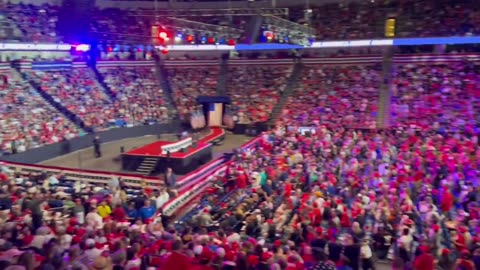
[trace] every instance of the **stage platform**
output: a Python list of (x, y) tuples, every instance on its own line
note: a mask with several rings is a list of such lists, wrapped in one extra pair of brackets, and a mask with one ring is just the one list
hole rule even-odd
[(150, 144), (133, 149), (123, 154), (122, 155), (122, 169), (129, 171), (141, 171), (143, 167), (155, 166), (150, 173), (153, 174), (164, 172), (167, 167), (171, 167), (176, 174), (185, 174), (192, 171), (211, 160), (212, 156), (212, 143), (223, 139), (225, 135), (223, 128), (211, 128), (208, 134), (200, 139), (196, 142), (180, 151), (174, 152), (167, 154), (163, 149), (172, 145), (177, 145), (183, 141), (174, 142), (168, 141), (157, 141)]

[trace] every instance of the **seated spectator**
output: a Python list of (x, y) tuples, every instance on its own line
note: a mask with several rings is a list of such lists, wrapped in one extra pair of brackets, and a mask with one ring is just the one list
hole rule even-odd
[(217, 67), (209, 67), (205, 68), (197, 67), (194, 68), (190, 67), (177, 67), (173, 68), (168, 68), (168, 76), (172, 90), (173, 100), (181, 117), (187, 120), (189, 115), (197, 105), (196, 97), (201, 96), (216, 96), (216, 91), (219, 71)]
[(113, 117), (116, 121), (116, 126), (128, 126), (143, 125), (157, 123), (164, 123), (170, 120), (164, 91), (159, 84), (159, 80), (156, 76), (155, 68), (151, 67), (143, 67), (123, 68), (111, 69), (99, 69), (100, 73), (104, 76), (105, 83), (109, 86), (115, 97), (113, 113)]
[(10, 154), (23, 152), (29, 149), (70, 139), (79, 136), (79, 129), (59, 112), (44, 100), (36, 91), (25, 82), (12, 75), (8, 80), (7, 84), (0, 85), (0, 154)]
[(265, 67), (253, 66), (231, 67), (228, 76), (227, 88), (232, 101), (232, 112), (238, 120), (238, 123), (245, 124), (267, 121), (270, 117), (273, 107), (277, 104), (284, 89), (291, 72), (291, 67), (285, 67), (269, 66)]
[(338, 67), (334, 66), (322, 67), (311, 66), (303, 69), (302, 78), (298, 87), (292, 96), (288, 98), (282, 114), (279, 118), (279, 123), (283, 125), (292, 126), (307, 126), (323, 124), (329, 127), (339, 126), (357, 128), (367, 128), (371, 129), (376, 127), (376, 115), (378, 99), (378, 89), (380, 85), (380, 75), (378, 70), (370, 66), (350, 66)]

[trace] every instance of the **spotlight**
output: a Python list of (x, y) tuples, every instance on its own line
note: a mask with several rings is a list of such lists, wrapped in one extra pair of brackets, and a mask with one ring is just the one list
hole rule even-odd
[(230, 46), (235, 46), (235, 40), (233, 39), (229, 39), (228, 44)]
[(175, 37), (175, 42), (181, 42), (182, 38), (178, 36)]
[(163, 49), (162, 48), (161, 53), (165, 55), (168, 54), (168, 49)]
[(194, 38), (192, 35), (188, 35), (186, 38), (187, 42), (193, 42)]
[(209, 37), (207, 40), (208, 45), (209, 44), (213, 44), (215, 41), (213, 37)]

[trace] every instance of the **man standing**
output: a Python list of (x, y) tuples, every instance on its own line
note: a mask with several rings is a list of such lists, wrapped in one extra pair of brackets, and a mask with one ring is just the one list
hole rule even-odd
[(172, 168), (167, 168), (164, 179), (166, 185), (170, 188), (175, 188), (176, 184), (176, 177), (174, 173), (173, 172)]
[(94, 148), (94, 152), (95, 158), (98, 158), (102, 156), (101, 151), (101, 144), (100, 137), (97, 135), (96, 135), (93, 141)]

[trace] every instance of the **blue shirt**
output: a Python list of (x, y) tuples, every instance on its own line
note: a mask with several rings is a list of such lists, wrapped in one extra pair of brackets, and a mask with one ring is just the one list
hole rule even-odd
[(127, 209), (127, 212), (126, 210), (128, 218), (131, 218), (136, 219), (138, 216), (138, 211), (135, 209)]
[(155, 208), (151, 206), (149, 207), (142, 207), (140, 210), (140, 216), (142, 219), (143, 220), (148, 219), (153, 217), (155, 213)]

